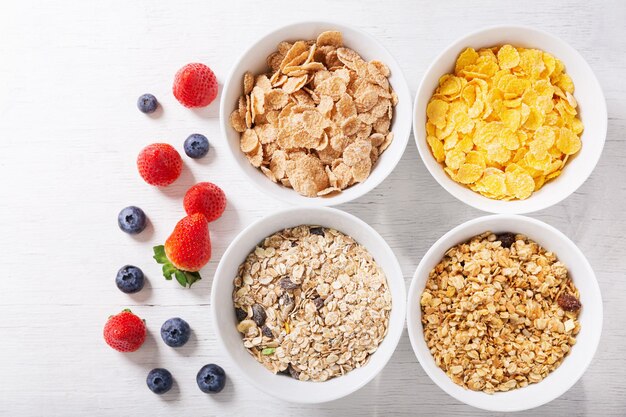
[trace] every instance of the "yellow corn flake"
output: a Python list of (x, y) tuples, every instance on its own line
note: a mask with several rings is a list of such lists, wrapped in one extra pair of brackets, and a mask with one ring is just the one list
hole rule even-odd
[(507, 127), (513, 131), (518, 130), (521, 124), (521, 120), (522, 118), (521, 114), (521, 110), (515, 108), (507, 109), (502, 112), (500, 116), (501, 119)]
[(475, 151), (471, 151), (466, 154), (465, 163), (468, 164), (472, 164), (477, 165), (481, 167), (481, 175), (483, 170), (485, 170), (486, 166), (485, 157), (482, 153)]
[[(581, 145), (580, 136), (585, 128), (578, 115), (578, 104), (573, 94), (574, 86), (561, 61), (550, 54), (537, 49), (516, 47), (509, 44), (477, 50), (468, 47), (459, 54), (453, 73), (443, 75), (427, 106), (427, 141), (436, 159), (452, 179), (489, 198), (506, 200), (527, 198), (546, 183), (560, 174), (569, 156), (579, 152)], [(359, 114), (362, 119), (368, 116)]]
[(538, 154), (528, 152), (524, 157), (524, 161), (528, 167), (541, 172), (545, 172), (550, 166), (552, 160), (550, 156), (547, 152), (543, 154), (542, 153), (543, 157), (539, 156), (535, 156)]
[(468, 163), (463, 163), (459, 168), (456, 175), (456, 181), (462, 184), (469, 184), (473, 183), (479, 179), (482, 175), (483, 171), (483, 167), (479, 165)]
[(443, 143), (443, 147), (445, 150), (449, 150), (453, 148), (458, 144), (459, 138), (458, 133), (454, 132), (448, 136), (444, 138)]
[(505, 69), (510, 69), (517, 66), (520, 61), (520, 56), (517, 50), (513, 46), (509, 45), (504, 45), (498, 50), (497, 57), (500, 68)]
[(440, 93), (446, 96), (454, 96), (459, 94), (462, 88), (462, 79), (454, 76), (450, 74), (445, 74), (440, 80)]
[(573, 93), (574, 91), (574, 86), (573, 82), (570, 77), (566, 74), (561, 74), (556, 84), (562, 90), (566, 92)]
[(530, 110), (529, 115), (524, 124), (524, 127), (528, 130), (535, 130), (542, 126), (545, 120), (545, 114), (536, 108), (531, 106)]
[(545, 75), (549, 77), (555, 70), (556, 66), (556, 61), (554, 57), (550, 54), (546, 52), (543, 52), (543, 56), (542, 56), (547, 72)]
[(504, 164), (510, 160), (511, 156), (511, 152), (507, 149), (499, 145), (494, 145), (487, 149), (487, 157), (490, 161), (495, 162), (499, 164)]
[(552, 147), (555, 141), (555, 133), (553, 129), (547, 126), (541, 126), (535, 131), (534, 136), (534, 140), (530, 143), (530, 151), (536, 154), (545, 152)]
[(584, 128), (584, 126), (580, 119), (576, 118), (572, 121), (571, 128), (571, 129), (576, 135), (580, 135), (583, 132)]
[(478, 58), (478, 53), (472, 48), (467, 48), (460, 54), (456, 62), (455, 69), (455, 73), (459, 73), (462, 69), (463, 70), (468, 66), (474, 64)]
[(438, 162), (440, 162), (444, 161), (445, 157), (443, 142), (436, 137), (434, 136), (427, 136), (427, 141), (430, 146), (434, 156)]
[(439, 128), (445, 127), (446, 123), (446, 116), (449, 107), (448, 103), (442, 100), (432, 100), (427, 107), (427, 116), (430, 122)]
[(447, 151), (445, 158), (445, 162), (447, 166), (453, 169), (458, 169), (465, 160), (465, 154), (461, 151), (457, 149), (454, 149), (448, 152)]
[(500, 134), (499, 141), (502, 146), (503, 147), (508, 150), (516, 150), (519, 148), (520, 144), (518, 137), (515, 131), (508, 128), (504, 128)]
[(524, 172), (507, 172), (505, 180), (507, 188), (508, 193), (518, 199), (525, 199), (529, 197), (534, 190), (535, 184), (533, 179), (528, 173)]
[(466, 153), (470, 151), (474, 148), (474, 143), (473, 145), (472, 136), (468, 135), (458, 142), (457, 149), (458, 149), (462, 152)]
[(581, 142), (579, 137), (573, 132), (569, 129), (562, 127), (559, 136), (556, 142), (556, 147), (562, 152), (566, 155), (571, 155), (576, 153), (580, 150), (581, 146)]
[(493, 168), (487, 168), (495, 171), (489, 174), (486, 169), (484, 176), (476, 183), (475, 190), (491, 198), (497, 198), (501, 196), (506, 195), (507, 190), (505, 180), (505, 174), (501, 171), (497, 169)]

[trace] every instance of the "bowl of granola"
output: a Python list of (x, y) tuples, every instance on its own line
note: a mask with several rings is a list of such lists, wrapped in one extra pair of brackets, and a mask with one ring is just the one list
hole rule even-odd
[(538, 220), (518, 215), (493, 215), (478, 218), (464, 223), (448, 232), (433, 245), (422, 259), (413, 278), (408, 294), (407, 325), (412, 347), (423, 369), (438, 386), (458, 400), (475, 407), (498, 412), (518, 411), (538, 407), (562, 395), (580, 379), (592, 360), (601, 336), (603, 314), (600, 290), (591, 266), (576, 245), (557, 229)]
[(220, 106), (220, 124), (230, 152), (243, 173), (261, 192), (293, 204), (307, 206), (326, 206), (344, 203), (364, 195), (382, 182), (397, 165), (405, 149), (411, 130), (411, 101), (409, 89), (398, 64), (379, 42), (364, 32), (341, 24), (315, 21), (292, 24), (275, 30), (264, 36), (247, 49), (233, 67), (224, 85)]
[(403, 330), (406, 310), (406, 293), (401, 269), (395, 255), (379, 234), (363, 221), (345, 212), (328, 208), (294, 208), (270, 215), (250, 225), (235, 238), (221, 259), (214, 278), (211, 297), (213, 324), (222, 346), (242, 374), (259, 389), (278, 398), (294, 403), (319, 403), (341, 398), (364, 386), (382, 370), (395, 350)]

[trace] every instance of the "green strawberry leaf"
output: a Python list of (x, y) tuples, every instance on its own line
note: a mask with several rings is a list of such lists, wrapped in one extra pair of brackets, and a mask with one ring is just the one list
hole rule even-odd
[(174, 274), (176, 279), (181, 286), (186, 287), (187, 285), (187, 281), (186, 277), (185, 272), (184, 272), (180, 270), (176, 269)]
[(160, 264), (164, 264), (169, 263), (169, 261), (165, 253), (165, 250), (163, 245), (159, 245), (154, 247), (153, 246), (154, 254), (153, 258)]
[(177, 270), (171, 263), (168, 262), (163, 265), (162, 269), (164, 277), (168, 280), (172, 280), (172, 275), (174, 275)]
[(174, 277), (181, 286), (186, 287), (191, 287), (192, 284), (201, 279), (199, 272), (193, 272), (181, 270), (177, 268), (170, 262), (165, 253), (164, 246), (162, 245), (153, 247), (154, 253), (153, 257), (157, 263), (162, 264), (162, 272), (165, 279), (170, 280)]
[(192, 284), (201, 279), (199, 272), (193, 272), (185, 271), (185, 274), (187, 282), (189, 284), (190, 288)]

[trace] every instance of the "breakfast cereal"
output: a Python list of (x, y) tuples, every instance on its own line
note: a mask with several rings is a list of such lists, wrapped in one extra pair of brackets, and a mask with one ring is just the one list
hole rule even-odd
[(243, 93), (236, 108), (230, 116), (230, 124), (241, 136), (240, 148), (252, 165), (258, 168), (272, 181), (292, 188), (300, 194), (309, 197), (324, 196), (338, 193), (348, 187), (366, 180), (377, 160), (394, 139), (390, 127), (397, 96), (389, 84), (390, 69), (380, 61), (365, 61), (354, 51), (344, 46), (341, 32), (328, 31), (320, 34), (316, 40), (279, 43), (276, 51), (267, 58), (268, 72), (256, 75), (246, 72), (243, 81)]
[(559, 176), (570, 156), (576, 154), (581, 148), (580, 136), (584, 128), (578, 114), (573, 82), (565, 72), (563, 63), (548, 53), (538, 50), (503, 45), (499, 47), (479, 49), (467, 48), (458, 57), (453, 74), (444, 74), (426, 108), (426, 123), (427, 141), (436, 160), (442, 164), (447, 174), (454, 180), (489, 198), (507, 200), (527, 198), (547, 182)]
[(442, 260), (431, 271), (420, 300), (425, 341), (436, 363), (456, 384), (472, 390), (490, 393), (515, 389), (539, 382), (559, 366), (575, 343), (580, 329), (578, 318), (581, 307), (579, 294), (565, 267), (555, 255), (523, 235), (509, 233), (495, 234), (487, 232), (449, 249)]
[(302, 225), (280, 231), (264, 239), (247, 257), (240, 267), (234, 282), (233, 300), (238, 324), (237, 329), (243, 336), (243, 344), (254, 358), (272, 372), (285, 374), (300, 380), (324, 381), (365, 365), (381, 343), (387, 332), (391, 307), (391, 295), (384, 272), (366, 249), (351, 238), (335, 230), (323, 227)]

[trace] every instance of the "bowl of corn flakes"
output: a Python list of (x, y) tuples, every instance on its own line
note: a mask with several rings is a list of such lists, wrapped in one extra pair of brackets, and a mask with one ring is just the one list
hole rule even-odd
[(519, 26), (497, 26), (474, 32), (456, 41), (441, 53), (425, 73), (415, 99), (413, 127), (417, 146), (424, 164), (439, 184), (456, 198), (476, 208), (493, 213), (527, 213), (547, 208), (565, 199), (582, 185), (592, 172), (601, 155), (607, 131), (607, 113), (605, 100), (601, 87), (591, 69), (582, 56), (568, 44), (552, 35), (534, 28)]
[(601, 292), (593, 270), (581, 250), (565, 235), (554, 227), (535, 219), (519, 215), (500, 214), (480, 217), (461, 224), (443, 235), (424, 255), (417, 268), (408, 291), (407, 312), (407, 329), (414, 352), (422, 368), (439, 387), (451, 396), (471, 406), (495, 412), (510, 412), (530, 409), (548, 403), (565, 393), (581, 378), (592, 361), (600, 341), (603, 323), (603, 306)]
[(220, 107), (220, 124), (230, 152), (247, 179), (263, 193), (293, 204), (307, 206), (326, 206), (345, 203), (365, 194), (381, 183), (393, 170), (402, 156), (411, 132), (411, 102), (409, 89), (397, 63), (379, 42), (364, 32), (341, 24), (324, 22), (302, 22), (279, 28), (262, 37), (247, 49), (235, 64), (224, 85)]

